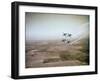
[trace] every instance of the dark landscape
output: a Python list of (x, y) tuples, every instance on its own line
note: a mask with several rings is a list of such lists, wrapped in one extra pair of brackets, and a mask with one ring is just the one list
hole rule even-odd
[(82, 38), (75, 41), (76, 40), (73, 40), (69, 43), (65, 43), (60, 40), (48, 40), (36, 41), (26, 42), (26, 68), (30, 68), (45, 67), (49, 67), (64, 66), (76, 66), (85, 65), (89, 65), (89, 38), (87, 37), (83, 38)]

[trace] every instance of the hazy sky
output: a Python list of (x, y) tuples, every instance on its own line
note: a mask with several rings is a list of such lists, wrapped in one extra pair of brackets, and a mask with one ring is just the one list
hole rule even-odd
[(73, 37), (83, 34), (87, 32), (89, 32), (89, 16), (85, 15), (74, 15), (64, 14), (66, 15), (62, 14), (58, 14), (46, 13), (36, 13), (26, 12), (25, 15), (25, 21), (26, 31), (25, 29), (26, 33), (25, 31), (26, 35), (26, 40), (49, 40), (58, 39), (62, 39), (63, 37), (62, 35), (64, 31), (66, 33), (70, 33), (74, 36)]

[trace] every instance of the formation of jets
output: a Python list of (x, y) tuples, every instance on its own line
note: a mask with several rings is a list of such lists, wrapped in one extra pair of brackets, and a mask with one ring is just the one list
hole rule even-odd
[(64, 39), (63, 37), (62, 42), (66, 43), (70, 43), (71, 42), (70, 39), (72, 35), (73, 34), (67, 33), (63, 33)]

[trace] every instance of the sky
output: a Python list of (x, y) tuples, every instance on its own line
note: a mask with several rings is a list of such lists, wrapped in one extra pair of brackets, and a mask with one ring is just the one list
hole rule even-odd
[(87, 15), (83, 15), (67, 14), (62, 14), (46, 13), (38, 13), (26, 12), (25, 15), (25, 28), (26, 40), (55, 40), (62, 39), (63, 37), (63, 33), (71, 33), (73, 38), (78, 37), (76, 36), (84, 35), (84, 34), (89, 32), (89, 16)]

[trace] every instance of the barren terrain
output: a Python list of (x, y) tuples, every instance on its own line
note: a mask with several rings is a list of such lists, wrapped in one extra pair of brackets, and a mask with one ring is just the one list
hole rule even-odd
[(43, 67), (49, 67), (64, 66), (72, 66), (87, 65), (89, 64), (89, 49), (87, 39), (82, 40), (84, 39), (80, 40), (72, 44), (71, 43), (67, 44), (61, 41), (53, 40), (46, 41), (26, 42), (26, 52), (25, 50), (26, 54), (26, 68), (30, 68)]

